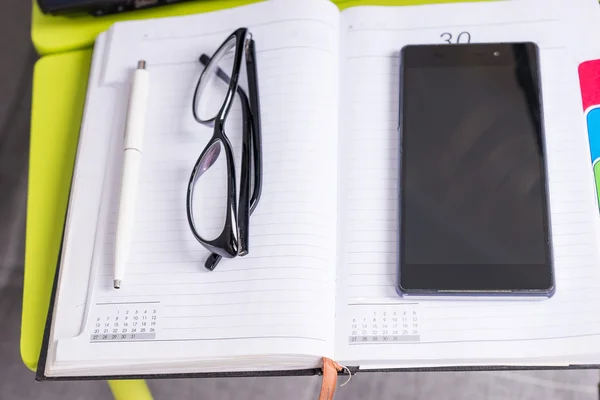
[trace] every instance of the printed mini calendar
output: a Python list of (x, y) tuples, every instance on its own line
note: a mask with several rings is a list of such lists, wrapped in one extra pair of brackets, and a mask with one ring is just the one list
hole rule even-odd
[(135, 341), (151, 340), (155, 339), (159, 323), (159, 302), (127, 302), (125, 303), (97, 303), (90, 321), (91, 329), (90, 342), (112, 342)]
[(353, 314), (350, 321), (351, 329), (349, 339), (349, 343), (353, 345), (379, 343), (389, 343), (416, 342), (420, 341), (420, 330), (418, 306), (412, 305), (393, 305), (377, 307), (361, 306), (353, 307)]

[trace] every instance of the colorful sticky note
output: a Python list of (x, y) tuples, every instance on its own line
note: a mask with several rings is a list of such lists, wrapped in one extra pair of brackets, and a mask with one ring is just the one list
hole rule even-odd
[(579, 68), (579, 74), (582, 98), (583, 109), (586, 115), (586, 122), (588, 138), (590, 147), (591, 161), (592, 162), (598, 200), (598, 204), (600, 204), (600, 60), (593, 60), (582, 63)]

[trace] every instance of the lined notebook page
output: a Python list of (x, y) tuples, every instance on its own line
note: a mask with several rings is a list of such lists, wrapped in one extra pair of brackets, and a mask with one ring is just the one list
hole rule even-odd
[[(336, 336), (336, 356), (339, 361), (363, 364), (376, 361), (412, 365), (449, 362), (453, 364), (490, 363), (583, 353), (585, 340), (600, 341), (600, 319), (596, 313), (600, 304), (600, 274), (597, 250), (596, 211), (587, 140), (583, 126), (577, 76), (577, 63), (568, 43), (583, 39), (574, 35), (559, 6), (530, 1), (496, 3), (386, 8), (357, 8), (344, 11), (341, 24), (342, 44), (340, 62), (343, 67), (341, 115), (342, 119), (340, 146), (342, 183), (340, 187), (340, 263), (339, 267)], [(402, 300), (395, 291), (397, 240), (397, 218), (399, 51), (405, 44), (442, 43), (450, 36), (464, 40), (470, 35), (471, 42), (535, 41), (540, 48), (549, 168), (551, 211), (556, 270), (557, 292), (552, 299), (540, 301), (437, 300), (429, 301)], [(575, 338), (556, 347), (553, 338)], [(543, 339), (538, 344), (531, 339)]]
[[(305, 354), (317, 359), (332, 352), (336, 236), (338, 12), (331, 4), (318, 1), (305, 8), (276, 2), (251, 6), (222, 13), (151, 22), (125, 23), (111, 32), (111, 41), (105, 74), (105, 84), (129, 68), (118, 56), (126, 54), (125, 59), (146, 59), (151, 83), (138, 200), (135, 232), (123, 287), (117, 291), (112, 288), (113, 251), (122, 147), (122, 132), (92, 132), (111, 136), (114, 161), (109, 168), (95, 249), (95, 279), (84, 330), (75, 344), (69, 340), (59, 346), (58, 361), (80, 360), (209, 358), (263, 354)], [(256, 42), (263, 135), (263, 190), (259, 205), (251, 218), (250, 254), (246, 257), (223, 261), (212, 273), (203, 268), (209, 253), (192, 237), (186, 217), (185, 194), (193, 164), (212, 135), (212, 129), (199, 125), (192, 117), (192, 94), (202, 68), (197, 58), (203, 53), (212, 54), (224, 39), (239, 26), (248, 26)], [(235, 109), (226, 128), (239, 162), (241, 147), (241, 119)], [(126, 97), (129, 81), (124, 81), (120, 91)], [(226, 182), (215, 180), (216, 187)]]

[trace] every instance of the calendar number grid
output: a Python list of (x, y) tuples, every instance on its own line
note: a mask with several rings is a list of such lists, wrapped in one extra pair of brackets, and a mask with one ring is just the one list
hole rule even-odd
[(90, 338), (90, 342), (114, 342), (151, 340), (156, 339), (156, 334), (158, 326), (159, 316), (158, 304), (153, 303), (129, 304), (125, 303), (117, 306), (110, 304), (97, 304), (97, 311), (92, 318), (92, 325)]
[(420, 342), (420, 331), (419, 316), (416, 309), (390, 309), (392, 310), (371, 311), (359, 313), (351, 318), (351, 329), (349, 339), (349, 344), (354, 345), (378, 343), (380, 344), (391, 343), (416, 342)]

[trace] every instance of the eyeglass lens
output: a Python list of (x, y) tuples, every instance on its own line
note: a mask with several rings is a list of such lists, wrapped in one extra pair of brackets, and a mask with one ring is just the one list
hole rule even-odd
[(195, 110), (196, 116), (203, 121), (208, 121), (216, 117), (224, 103), (229, 89), (229, 82), (226, 82), (217, 76), (217, 72), (220, 68), (228, 77), (232, 76), (233, 67), (236, 49), (236, 39), (233, 37), (214, 55), (202, 75), (199, 84), (197, 88)]

